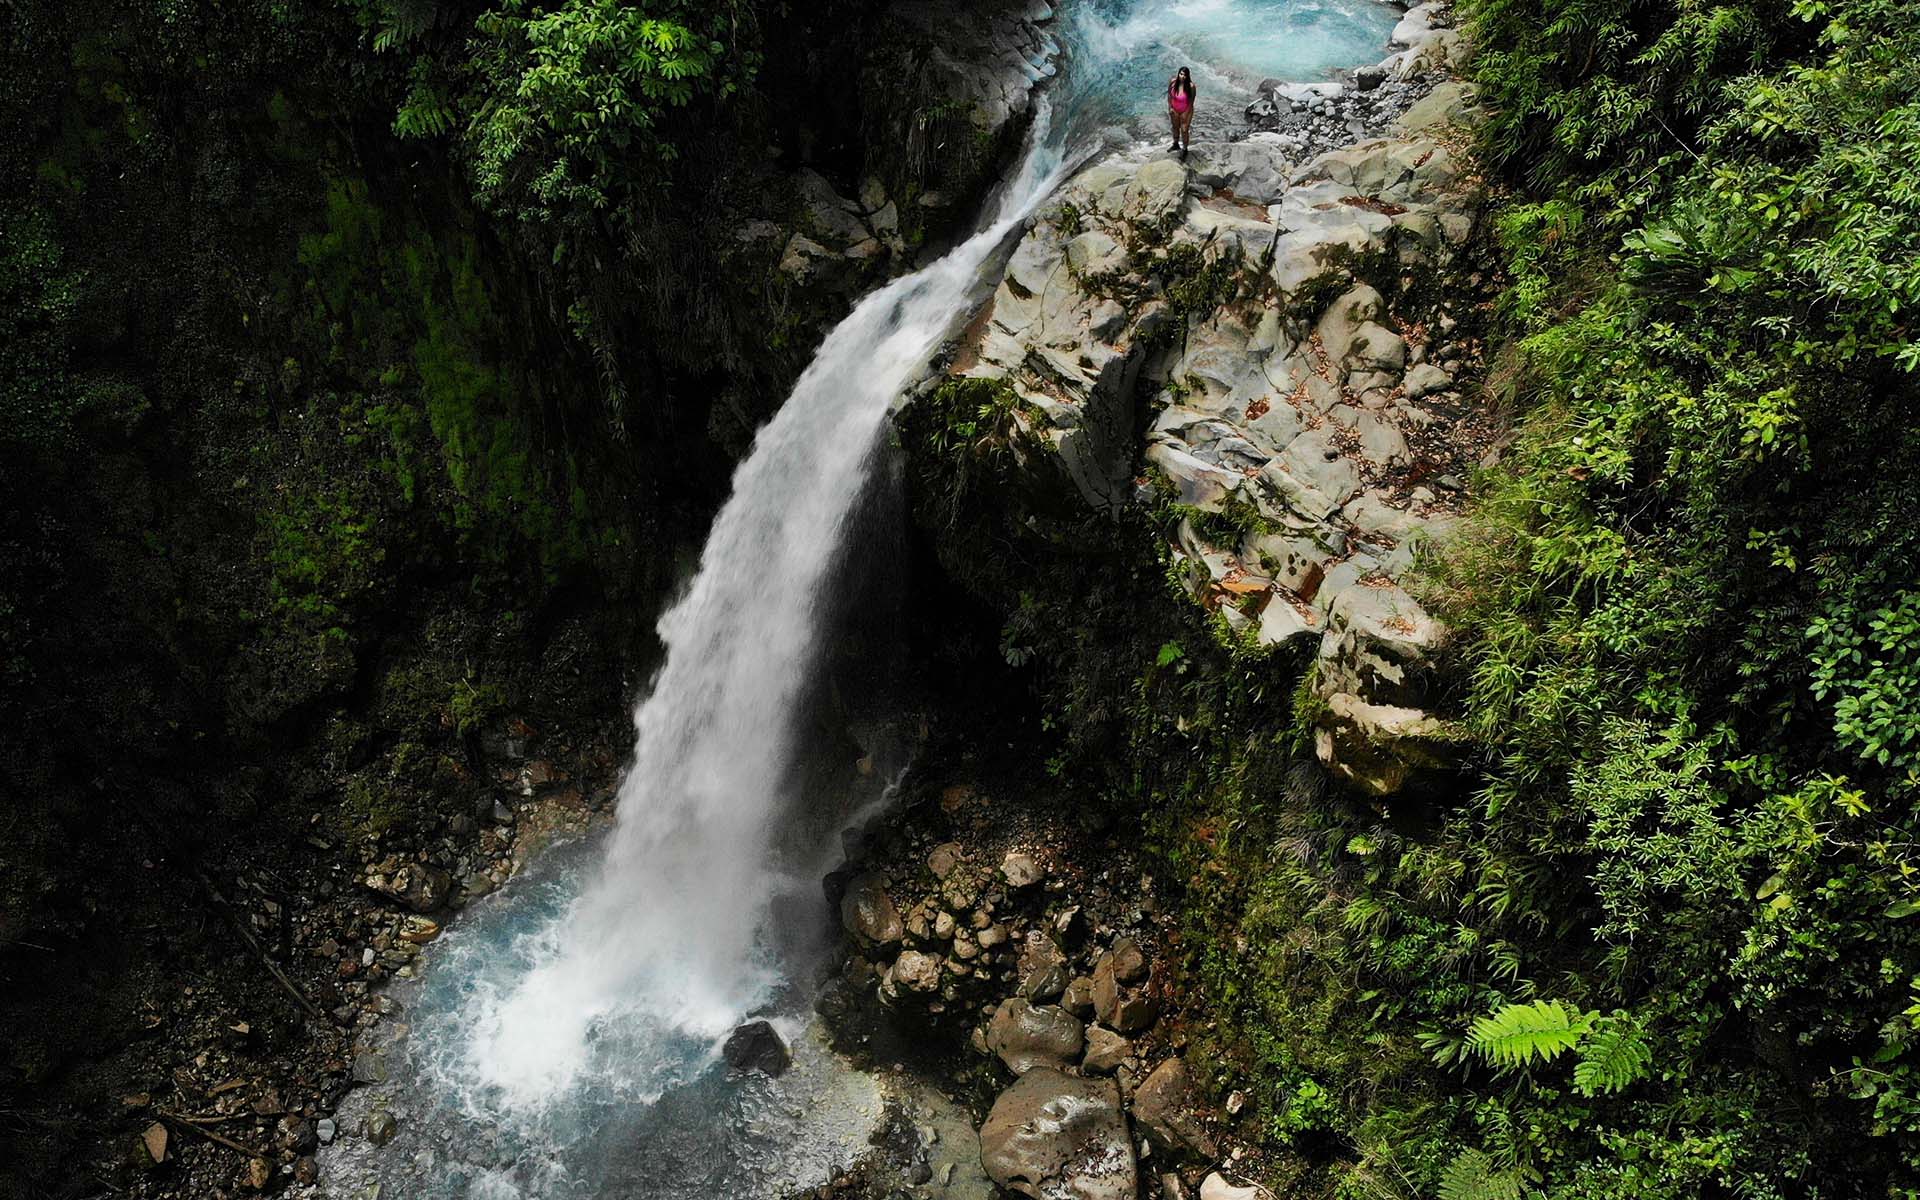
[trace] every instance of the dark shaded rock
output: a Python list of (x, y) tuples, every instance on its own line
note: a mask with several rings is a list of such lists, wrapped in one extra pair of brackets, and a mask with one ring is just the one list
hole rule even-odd
[(730, 1067), (739, 1071), (758, 1071), (771, 1077), (778, 1077), (788, 1069), (792, 1062), (791, 1052), (773, 1026), (765, 1020), (757, 1020), (740, 1025), (732, 1032), (723, 1046), (721, 1054)]
[(1137, 1168), (1117, 1085), (1113, 1081), (1075, 1078), (1048, 1067), (1038, 1067), (1025, 1074), (997, 1098), (980, 1132), (982, 1165), (997, 1185), (1037, 1200), (1136, 1200)]
[(901, 941), (905, 934), (904, 925), (895, 906), (878, 876), (866, 873), (849, 881), (840, 905), (843, 927), (870, 945), (885, 945)]
[(1151, 1025), (1157, 1014), (1157, 1006), (1144, 986), (1128, 987), (1121, 982), (1119, 973), (1122, 963), (1114, 953), (1107, 953), (1097, 960), (1092, 980), (1092, 1001), (1094, 1012), (1100, 1023), (1122, 1033), (1137, 1033)]
[(1190, 1153), (1208, 1159), (1217, 1158), (1217, 1146), (1207, 1131), (1202, 1103), (1183, 1059), (1175, 1057), (1161, 1063), (1135, 1091), (1132, 1100), (1133, 1118), (1157, 1151), (1171, 1155)]
[(1086, 976), (1077, 976), (1070, 980), (1061, 998), (1061, 1005), (1074, 1015), (1084, 1020), (1094, 1016), (1093, 989), (1092, 980)]
[(1030, 930), (1024, 940), (1017, 968), (1016, 993), (1031, 1000), (1047, 1000), (1059, 995), (1068, 987), (1067, 957), (1058, 945), (1041, 930)]
[(399, 866), (389, 874), (369, 876), (366, 884), (370, 889), (402, 903), (416, 913), (426, 913), (441, 908), (446, 902), (452, 890), (452, 877), (448, 872), (429, 865), (410, 863)]

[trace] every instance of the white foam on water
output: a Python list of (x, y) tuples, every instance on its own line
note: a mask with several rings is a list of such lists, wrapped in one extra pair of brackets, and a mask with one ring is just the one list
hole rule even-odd
[(659, 622), (666, 663), (636, 715), (637, 746), (603, 864), (565, 917), (531, 937), (530, 968), (510, 990), (478, 993), (463, 1069), (494, 1101), (510, 1108), (537, 1107), (588, 1075), (615, 1086), (656, 1082), (618, 1076), (634, 1059), (611, 1063), (597, 1045), (615, 1028), (714, 1040), (767, 998), (781, 980), (763, 950), (778, 830), (794, 765), (793, 718), (814, 666), (821, 623), (849, 519), (867, 484), (887, 410), (929, 358), (979, 284), (980, 268), (1012, 229), (1057, 183), (1063, 157), (1048, 137), (1048, 109), (1043, 96), (1030, 148), (985, 228), (934, 264), (875, 291), (831, 332), (785, 404), (758, 435), (710, 535), (692, 586)]

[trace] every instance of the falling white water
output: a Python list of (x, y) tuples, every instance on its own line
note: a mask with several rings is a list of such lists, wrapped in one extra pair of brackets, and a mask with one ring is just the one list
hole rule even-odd
[[(1192, 62), (1205, 85), (1202, 117), (1226, 127), (1263, 73), (1311, 79), (1325, 58), (1357, 64), (1380, 54), (1391, 15), (1373, 0), (1085, 0), (1056, 22), (1074, 57), (1055, 112), (1044, 95), (1020, 167), (1002, 188), (980, 232), (931, 265), (870, 295), (833, 331), (737, 472), (687, 593), (659, 622), (666, 662), (636, 714), (637, 748), (600, 861), (511, 889), (494, 921), (469, 922), (440, 945), (433, 984), (418, 998), (407, 1087), (487, 1136), (489, 1172), (516, 1161), (525, 1195), (557, 1195), (598, 1185), (576, 1173), (632, 1131), (609, 1116), (632, 1101), (706, 1103), (699, 1081), (722, 1034), (773, 999), (787, 979), (773, 944), (781, 927), (819, 919), (818, 883), (779, 859), (778, 837), (795, 802), (796, 717), (814, 680), (823, 628), (830, 616), (855, 512), (875, 467), (887, 410), (966, 311), (987, 261), (1062, 178), (1070, 125), (1159, 141), (1163, 83), (1174, 65)], [(789, 897), (811, 893), (804, 915)]]
[[(868, 296), (833, 330), (777, 415), (760, 432), (715, 523), (690, 590), (659, 622), (666, 663), (638, 713), (635, 764), (623, 785), (604, 865), (565, 921), (549, 929), (545, 956), (512, 991), (483, 1006), (471, 1036), (469, 1069), (511, 1107), (538, 1104), (602, 1062), (610, 1038), (628, 1063), (645, 1062), (648, 1041), (679, 1036), (718, 1037), (764, 1000), (778, 981), (759, 944), (769, 916), (775, 835), (793, 770), (793, 717), (809, 678), (849, 518), (865, 487), (887, 411), (952, 327), (990, 254), (1056, 182), (1062, 156), (1047, 135), (1049, 114), (1043, 96), (1028, 151), (986, 228), (935, 263)], [(649, 1090), (645, 1079), (607, 1080)]]

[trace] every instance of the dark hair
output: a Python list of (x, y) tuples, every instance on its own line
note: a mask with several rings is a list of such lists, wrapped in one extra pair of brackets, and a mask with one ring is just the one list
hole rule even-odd
[(1189, 68), (1184, 66), (1177, 69), (1172, 88), (1178, 90), (1180, 94), (1191, 96), (1195, 94), (1195, 90)]

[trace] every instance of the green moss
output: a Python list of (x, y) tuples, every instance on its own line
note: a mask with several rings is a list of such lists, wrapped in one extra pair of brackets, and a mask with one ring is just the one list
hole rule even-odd
[(279, 507), (264, 516), (266, 556), (270, 571), (269, 589), (275, 612), (282, 617), (339, 631), (356, 602), (369, 590), (385, 554), (372, 537), (373, 516), (360, 505), (350, 488), (338, 486), (313, 491), (288, 493)]
[(375, 778), (371, 770), (356, 775), (349, 781), (343, 795), (339, 813), (344, 832), (377, 840), (404, 826), (409, 819), (410, 807), (403, 792), (389, 782)]
[(476, 683), (470, 675), (456, 682), (447, 705), (455, 730), (463, 735), (478, 729), (481, 724), (504, 711), (506, 704), (505, 691), (495, 683)]

